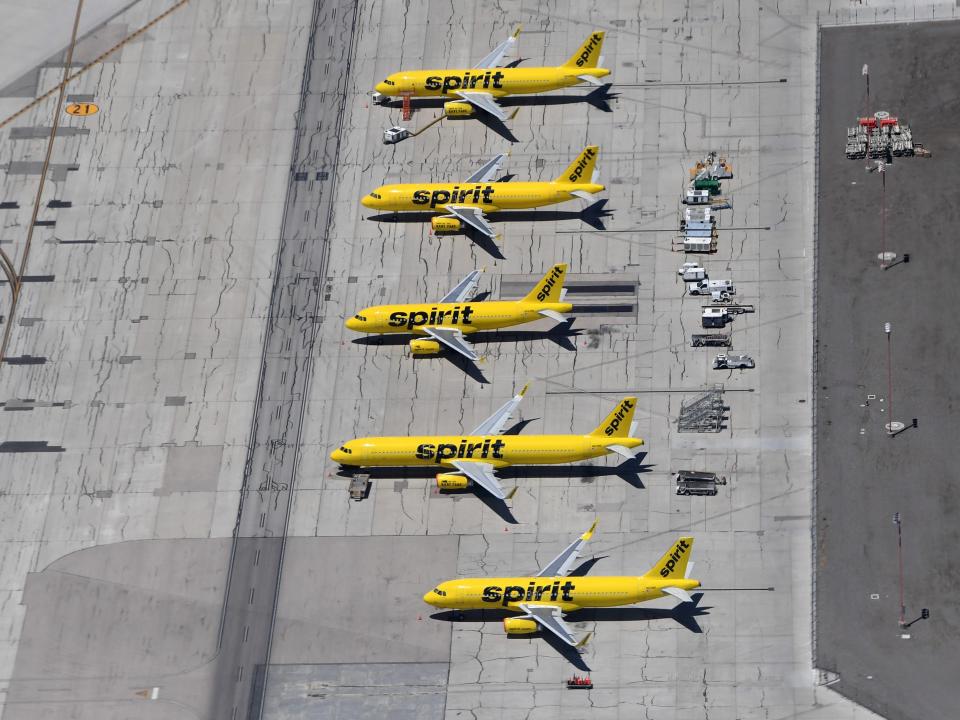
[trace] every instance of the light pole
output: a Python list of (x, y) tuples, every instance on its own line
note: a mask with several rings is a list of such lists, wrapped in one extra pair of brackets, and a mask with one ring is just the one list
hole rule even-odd
[(899, 594), (900, 604), (899, 627), (904, 627), (906, 623), (905, 618), (904, 591), (903, 582), (902, 538), (901, 525), (902, 525), (900, 513), (895, 511), (893, 518), (893, 523), (897, 526), (898, 540), (898, 553), (899, 575)]
[(868, 64), (864, 64), (861, 72), (863, 77), (865, 77), (866, 85), (865, 107), (864, 116), (866, 116), (869, 111), (870, 97), (869, 70)]
[(884, 425), (889, 437), (896, 435), (900, 431), (904, 429), (903, 423), (893, 420), (892, 382), (891, 333), (892, 327), (890, 322), (884, 322), (884, 330), (887, 341), (887, 364), (888, 386), (887, 406), (888, 422)]

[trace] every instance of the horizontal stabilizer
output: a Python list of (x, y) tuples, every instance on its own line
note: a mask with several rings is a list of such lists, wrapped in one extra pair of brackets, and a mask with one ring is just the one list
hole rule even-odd
[(635, 460), (637, 449), (631, 449), (621, 445), (615, 444), (613, 445), (608, 445), (607, 449), (620, 455), (629, 460)]
[(670, 595), (676, 598), (682, 602), (693, 602), (692, 598), (687, 591), (677, 587), (665, 587), (661, 588), (662, 592)]
[(593, 633), (588, 631), (583, 638), (577, 643), (575, 647), (579, 649), (579, 648), (583, 648), (586, 644), (591, 638)]
[(565, 316), (558, 312), (553, 310), (547, 309), (542, 309), (538, 311), (539, 314), (556, 322), (561, 324), (566, 322)]
[(581, 190), (575, 190), (570, 192), (570, 194), (581, 199), (592, 202), (597, 199), (595, 195), (591, 193)]
[(577, 78), (582, 81), (596, 86), (602, 86), (604, 83), (597, 78), (591, 75), (578, 75)]

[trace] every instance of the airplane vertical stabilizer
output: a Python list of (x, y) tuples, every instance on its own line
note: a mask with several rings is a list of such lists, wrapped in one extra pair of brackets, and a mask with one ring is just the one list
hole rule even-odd
[(684, 579), (686, 575), (686, 570), (693, 544), (693, 537), (681, 537), (677, 541), (643, 577), (655, 577), (669, 579)]
[(589, 434), (596, 436), (615, 438), (625, 438), (629, 436), (633, 416), (636, 406), (637, 397), (626, 397), (618, 405), (596, 429)]
[(576, 52), (564, 63), (563, 67), (586, 68), (594, 68), (598, 66), (604, 37), (604, 31), (596, 31), (591, 33)]
[(581, 153), (554, 182), (571, 183), (591, 184), (597, 157), (599, 153), (599, 146), (587, 146)]
[(554, 303), (562, 302), (561, 296), (567, 267), (567, 263), (561, 263), (553, 266), (523, 299), (524, 302)]

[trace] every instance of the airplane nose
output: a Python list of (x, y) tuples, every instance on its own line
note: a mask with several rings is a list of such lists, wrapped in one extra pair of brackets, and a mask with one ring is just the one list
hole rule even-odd
[(389, 95), (389, 87), (383, 82), (379, 82), (375, 87), (375, 91), (383, 95)]
[(346, 328), (351, 330), (358, 331), (361, 329), (361, 322), (355, 318), (351, 317), (352, 318), (347, 319), (345, 323)]
[(330, 457), (334, 462), (342, 464), (344, 462), (345, 454), (341, 450), (337, 449), (330, 454)]
[(374, 208), (374, 199), (368, 196), (364, 196), (361, 200), (362, 205), (368, 208)]
[(426, 604), (431, 605), (433, 604), (431, 596), (431, 592), (430, 592), (423, 594), (423, 600)]

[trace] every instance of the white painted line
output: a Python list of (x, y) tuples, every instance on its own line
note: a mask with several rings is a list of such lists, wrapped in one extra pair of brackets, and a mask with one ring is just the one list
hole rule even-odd
[(150, 700), (154, 700), (158, 699), (159, 693), (159, 687), (153, 687), (150, 694)]

